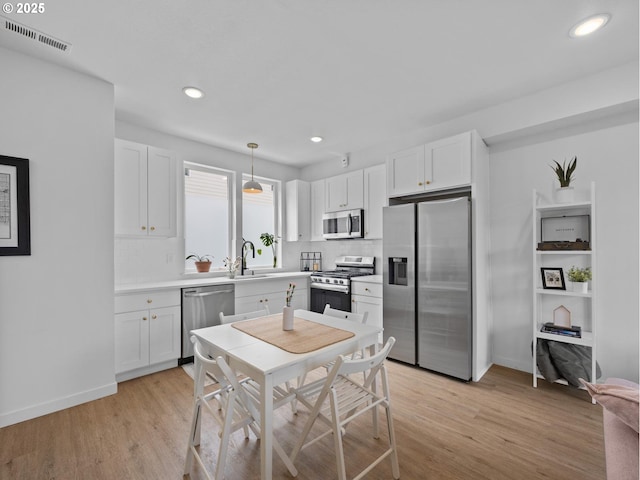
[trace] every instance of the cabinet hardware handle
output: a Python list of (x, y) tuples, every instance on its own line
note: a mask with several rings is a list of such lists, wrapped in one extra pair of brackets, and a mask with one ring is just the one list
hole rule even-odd
[(262, 303), (263, 303), (263, 299), (260, 299), (259, 302)]
[(142, 317), (143, 321), (146, 321), (147, 319), (146, 315), (145, 317)]
[(365, 287), (365, 291), (369, 292), (370, 290), (369, 289)]
[(151, 231), (154, 231), (155, 229), (154, 225), (153, 227), (152, 225), (150, 228)]
[(424, 184), (422, 182), (418, 182), (418, 185), (421, 186)]
[(141, 228), (143, 231), (146, 230), (146, 226), (142, 226)]
[(155, 315), (152, 315), (152, 319), (157, 319), (157, 315), (153, 314)]
[(149, 304), (152, 303), (152, 299), (147, 299), (147, 303)]
[(264, 303), (268, 302), (268, 299), (263, 300), (266, 302)]
[(430, 180), (426, 180), (425, 183), (427, 185), (428, 185), (432, 182)]

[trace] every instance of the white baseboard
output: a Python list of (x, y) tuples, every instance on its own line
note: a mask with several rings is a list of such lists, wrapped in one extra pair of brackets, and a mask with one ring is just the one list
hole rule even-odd
[(482, 377), (486, 374), (493, 364), (494, 363), (488, 363), (485, 367), (478, 372), (474, 376), (472, 380), (476, 382), (480, 381)]
[(105, 397), (117, 393), (117, 383), (113, 382), (96, 388), (33, 406), (0, 415), (0, 428), (18, 423), (51, 413)]
[(176, 359), (133, 370), (125, 372), (120, 373), (116, 375), (116, 380), (118, 383), (142, 376), (147, 375), (178, 366), (178, 360)]
[(517, 370), (529, 373), (531, 373), (532, 366), (532, 362), (527, 362), (515, 361), (512, 359), (504, 357), (499, 357), (493, 356), (493, 363), (498, 365)]

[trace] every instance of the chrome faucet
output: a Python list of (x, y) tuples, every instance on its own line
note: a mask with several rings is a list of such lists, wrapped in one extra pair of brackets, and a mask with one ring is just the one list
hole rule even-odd
[(241, 248), (242, 254), (241, 272), (241, 276), (243, 276), (246, 268), (246, 255), (245, 248), (248, 244), (249, 247), (252, 252), (252, 258), (255, 258), (255, 249), (254, 244), (250, 241), (244, 240), (244, 237), (243, 239), (243, 243)]

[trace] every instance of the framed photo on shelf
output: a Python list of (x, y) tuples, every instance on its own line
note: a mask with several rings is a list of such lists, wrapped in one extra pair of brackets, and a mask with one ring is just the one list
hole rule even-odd
[(548, 268), (542, 267), (541, 270), (542, 280), (542, 284), (544, 289), (549, 289), (566, 290), (565, 282), (562, 268)]
[(30, 255), (30, 214), (29, 191), (29, 159), (24, 159), (0, 155), (0, 256), (25, 255)]

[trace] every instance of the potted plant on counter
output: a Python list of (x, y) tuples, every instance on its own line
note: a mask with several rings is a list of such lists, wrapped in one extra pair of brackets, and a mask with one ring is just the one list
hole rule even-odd
[(568, 165), (566, 165), (566, 159), (561, 166), (557, 161), (554, 160), (555, 166), (551, 165), (550, 166), (555, 172), (561, 187), (556, 190), (555, 198), (557, 203), (571, 203), (574, 199), (574, 190), (570, 185), (573, 178), (573, 174), (577, 165), (577, 156), (575, 156), (570, 160)]
[(588, 293), (588, 281), (592, 279), (592, 273), (590, 267), (584, 268), (580, 268), (573, 266), (568, 270), (568, 279), (572, 282), (573, 286), (573, 291), (581, 293)]
[[(276, 245), (278, 242), (278, 238), (274, 234), (268, 233), (263, 233), (260, 235), (260, 239), (265, 247), (271, 247), (273, 255), (273, 268), (277, 268), (277, 258)], [(260, 255), (260, 250), (259, 253)]]
[(214, 257), (211, 255), (202, 255), (192, 254), (187, 256), (185, 260), (194, 259), (197, 272), (201, 273), (205, 273), (210, 271), (211, 264)]
[(240, 256), (239, 256), (232, 260), (230, 257), (226, 257), (223, 261), (225, 266), (227, 269), (227, 273), (228, 277), (232, 279), (235, 278), (236, 273), (242, 259)]

